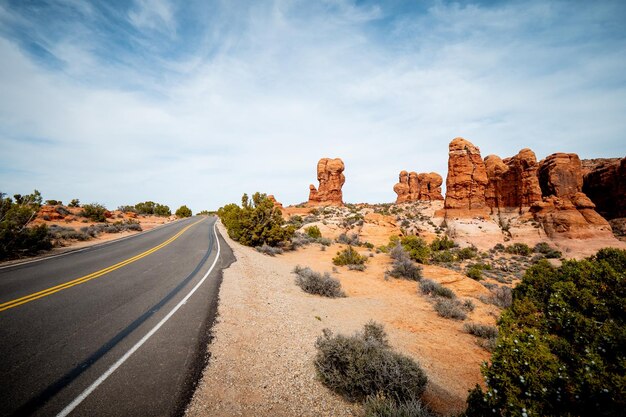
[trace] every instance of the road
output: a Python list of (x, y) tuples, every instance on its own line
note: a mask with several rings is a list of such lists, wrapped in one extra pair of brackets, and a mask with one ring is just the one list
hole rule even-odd
[(210, 329), (215, 317), (222, 269), (232, 262), (233, 254), (214, 228), (215, 218), (193, 217), (124, 239), (56, 257), (0, 269), (0, 415), (75, 416), (170, 416), (182, 414), (206, 361), (206, 346), (210, 338)]

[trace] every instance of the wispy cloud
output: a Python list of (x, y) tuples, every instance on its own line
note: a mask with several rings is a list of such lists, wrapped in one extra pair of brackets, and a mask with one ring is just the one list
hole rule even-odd
[[(484, 154), (512, 155), (525, 146), (533, 148), (540, 157), (556, 151), (578, 152), (584, 157), (625, 155), (626, 145), (621, 138), (626, 131), (626, 30), (623, 25), (626, 9), (620, 2), (580, 3), (535, 1), (460, 5), (448, 2), (371, 4), (347, 1), (199, 2), (175, 3), (145, 0), (123, 8), (104, 3), (56, 2), (34, 7), (12, 2), (0, 8), (0, 87), (0, 144), (3, 148), (0, 188), (15, 193), (38, 187), (48, 198), (99, 200), (113, 207), (149, 198), (175, 206), (186, 202), (196, 210), (238, 200), (241, 193), (258, 190), (273, 193), (286, 204), (306, 200), (319, 157), (340, 155), (346, 163), (345, 198), (349, 201), (390, 201), (395, 198), (392, 189), (400, 169), (446, 173), (447, 144), (454, 136), (465, 136), (480, 146)], [(44, 148), (23, 138), (44, 138), (52, 143)], [(15, 174), (23, 169), (33, 174)]]

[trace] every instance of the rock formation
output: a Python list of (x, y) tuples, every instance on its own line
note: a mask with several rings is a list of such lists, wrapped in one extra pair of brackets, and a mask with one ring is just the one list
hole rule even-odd
[(597, 211), (604, 217), (608, 219), (626, 218), (626, 158), (620, 158), (585, 160), (582, 161), (584, 174), (582, 191), (596, 204)]
[(396, 203), (400, 203), (418, 201), (423, 201), (444, 200), (441, 193), (442, 177), (438, 174), (433, 172), (429, 173), (422, 173), (418, 174), (414, 172), (409, 172), (402, 170), (399, 175), (399, 182), (394, 187), (394, 191), (398, 195)]
[(607, 221), (595, 211), (595, 204), (582, 192), (583, 178), (583, 171), (581, 161), (576, 154), (555, 153), (540, 162), (538, 172), (540, 186), (544, 197), (543, 201), (532, 204), (531, 210), (536, 220), (542, 224), (547, 235), (551, 237), (559, 236), (574, 238), (588, 238), (602, 236), (612, 236), (611, 229)]
[(343, 205), (342, 194), (342, 187), (345, 182), (345, 177), (343, 174), (345, 167), (343, 161), (339, 158), (333, 159), (327, 158), (323, 158), (318, 162), (317, 169), (317, 178), (320, 186), (316, 189), (314, 185), (310, 184), (309, 205)]
[(282, 209), (283, 207), (282, 203), (278, 202), (274, 196), (275, 195), (268, 195), (267, 198), (273, 202), (275, 208), (279, 208)]
[(526, 148), (513, 157), (502, 160), (496, 155), (488, 155), (484, 160), (489, 183), (485, 192), (486, 204), (494, 211), (504, 208), (515, 208), (521, 211), (525, 208), (529, 208), (534, 202), (541, 201), (542, 196), (537, 173), (539, 165), (533, 150)]
[(455, 138), (449, 145), (449, 150), (448, 173), (446, 181), (446, 187), (445, 210), (474, 210), (482, 212), (486, 212), (487, 207), (485, 199), (485, 191), (489, 182), (487, 176), (485, 164), (480, 154), (480, 149), (468, 141), (462, 138)]

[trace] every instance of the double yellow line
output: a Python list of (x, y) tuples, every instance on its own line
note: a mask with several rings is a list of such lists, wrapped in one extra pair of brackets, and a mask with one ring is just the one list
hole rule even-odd
[(44, 290), (21, 297), (4, 303), (0, 304), (0, 312), (18, 306), (72, 287), (86, 282), (102, 276), (108, 273), (123, 267), (143, 258), (159, 250), (173, 242), (193, 226), (205, 220), (206, 219), (202, 219), (186, 227), (164, 242), (142, 253), (111, 266), (84, 276), (49, 288)]

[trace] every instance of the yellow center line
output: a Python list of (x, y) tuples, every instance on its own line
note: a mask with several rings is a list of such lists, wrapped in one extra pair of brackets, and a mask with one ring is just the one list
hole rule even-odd
[(142, 253), (111, 266), (89, 274), (55, 286), (0, 304), (0, 312), (58, 292), (63, 290), (86, 282), (99, 277), (130, 264), (147, 256), (159, 250), (173, 242), (193, 226), (205, 220), (205, 218), (187, 226), (167, 240), (160, 244)]

